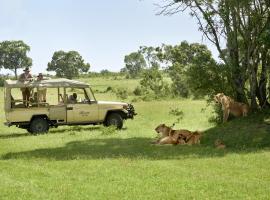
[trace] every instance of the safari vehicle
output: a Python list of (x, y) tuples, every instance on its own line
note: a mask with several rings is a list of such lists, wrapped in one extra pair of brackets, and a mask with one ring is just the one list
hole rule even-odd
[[(14, 125), (20, 128), (26, 129), (31, 133), (43, 133), (48, 131), (50, 127), (57, 127), (61, 125), (76, 125), (103, 124), (107, 126), (113, 125), (120, 129), (123, 125), (123, 121), (130, 118), (133, 119), (134, 115), (136, 115), (134, 108), (131, 104), (117, 102), (101, 101), (97, 101), (91, 89), (89, 84), (78, 81), (66, 79), (53, 79), (49, 80), (23, 82), (11, 80), (5, 80), (4, 97), (4, 106), (6, 118), (5, 125), (10, 126)], [(22, 100), (22, 91), (27, 88), (32, 92), (29, 100)], [(40, 97), (43, 92), (45, 99), (41, 99)]]

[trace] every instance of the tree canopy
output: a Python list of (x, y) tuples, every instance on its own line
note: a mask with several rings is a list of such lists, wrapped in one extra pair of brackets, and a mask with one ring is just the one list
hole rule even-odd
[(131, 78), (135, 78), (139, 76), (144, 68), (146, 67), (146, 62), (143, 55), (139, 52), (134, 52), (127, 55), (126, 55), (124, 59), (125, 65), (125, 70)]
[[(188, 10), (192, 16), (197, 20), (199, 29), (207, 39), (215, 45), (227, 69), (227, 80), (232, 88), (233, 94), (240, 101), (246, 102), (249, 96), (251, 100), (251, 105), (253, 109), (257, 109), (257, 98), (261, 107), (270, 107), (266, 97), (267, 93), (266, 88), (267, 79), (269, 72), (269, 58), (269, 49), (267, 46), (269, 39), (270, 7), (270, 0), (205, 0), (165, 0), (163, 5), (160, 5), (160, 10), (159, 14), (169, 15)], [(250, 92), (246, 93), (247, 89)]]
[(18, 41), (4, 41), (0, 43), (0, 68), (3, 68), (8, 69), (14, 72), (16, 79), (17, 77), (17, 70), (21, 68), (30, 67), (32, 64), (32, 59), (26, 55), (30, 51), (30, 47), (22, 41), (20, 40)]
[(61, 77), (65, 77), (71, 79), (79, 76), (79, 74), (88, 72), (90, 68), (90, 64), (89, 63), (85, 63), (81, 55), (76, 51), (71, 51), (67, 52), (63, 51), (58, 51), (53, 54), (52, 61), (48, 63), (48, 66), (47, 70), (56, 72), (56, 76)]

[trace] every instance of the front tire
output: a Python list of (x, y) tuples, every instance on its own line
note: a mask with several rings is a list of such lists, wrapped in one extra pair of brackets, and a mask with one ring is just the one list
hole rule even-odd
[(36, 118), (32, 120), (29, 128), (28, 131), (33, 134), (45, 133), (48, 132), (49, 128), (49, 124), (47, 120), (44, 118)]
[(116, 129), (121, 129), (123, 126), (123, 119), (121, 115), (117, 113), (113, 113), (109, 115), (106, 120), (105, 125), (108, 126), (114, 126), (118, 128)]

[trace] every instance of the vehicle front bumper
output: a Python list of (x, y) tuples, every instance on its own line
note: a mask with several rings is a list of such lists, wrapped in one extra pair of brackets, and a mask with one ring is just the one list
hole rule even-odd
[(133, 119), (135, 115), (137, 115), (137, 113), (135, 111), (135, 109), (133, 105), (132, 104), (128, 104), (128, 106), (126, 110), (127, 110), (127, 118)]

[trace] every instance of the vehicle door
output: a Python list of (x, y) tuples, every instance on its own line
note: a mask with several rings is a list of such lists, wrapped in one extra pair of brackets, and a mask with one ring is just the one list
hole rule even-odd
[(67, 88), (66, 92), (68, 97), (67, 102), (67, 123), (71, 124), (75, 124), (97, 122), (98, 120), (98, 106), (96, 102), (90, 101), (90, 100), (85, 89), (69, 89)]

